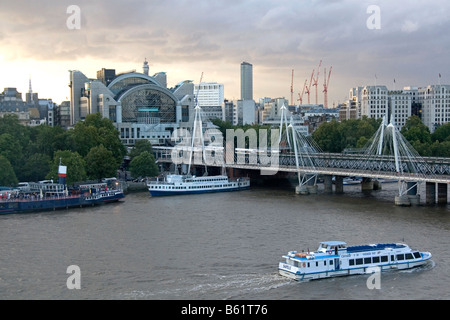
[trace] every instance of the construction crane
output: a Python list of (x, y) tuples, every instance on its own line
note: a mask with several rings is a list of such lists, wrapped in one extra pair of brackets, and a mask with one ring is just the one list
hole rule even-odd
[[(324, 91), (323, 89), (324, 95), (324, 108), (328, 108), (328, 99), (327, 94), (329, 85), (330, 77), (332, 69), (332, 66), (331, 66), (329, 71), (328, 78), (325, 78), (324, 76)], [(326, 75), (326, 67), (324, 70), (324, 75)]]
[(294, 75), (294, 69), (292, 69), (292, 73), (291, 86), (291, 105), (294, 105), (293, 96), (294, 91), (293, 87)]
[(303, 97), (305, 90), (307, 86), (307, 80), (306, 78), (301, 94), (299, 92), (299, 97), (298, 102), (299, 100), (299, 105), (302, 105)]
[(313, 69), (311, 76), (310, 82), (308, 87), (306, 88), (306, 92), (308, 96), (308, 104), (310, 104), (310, 91), (314, 75), (315, 70)]
[(313, 86), (315, 86), (315, 100), (316, 106), (318, 103), (318, 82), (319, 78), (320, 68), (322, 64), (322, 60), (321, 59), (317, 70), (317, 74), (314, 80)]

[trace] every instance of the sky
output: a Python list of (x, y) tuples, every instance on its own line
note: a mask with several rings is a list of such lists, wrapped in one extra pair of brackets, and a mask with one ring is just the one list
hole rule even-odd
[[(391, 90), (411, 86), (421, 87), (440, 82), (450, 84), (450, 1), (440, 0), (377, 1), (352, 0), (135, 0), (57, 0), (2, 0), (0, 4), (0, 92), (6, 87), (16, 87), (25, 97), (31, 77), (33, 92), (38, 92), (40, 98), (49, 98), (58, 103), (69, 98), (69, 70), (78, 70), (95, 79), (97, 70), (108, 68), (123, 72), (135, 69), (141, 73), (144, 59), (149, 61), (150, 75), (166, 71), (169, 88), (186, 79), (198, 83), (203, 72), (203, 81), (224, 83), (225, 97), (230, 100), (240, 99), (240, 64), (244, 61), (253, 64), (253, 88), (255, 101), (263, 97), (291, 99), (292, 70), (294, 70), (293, 88), (295, 104), (306, 82), (322, 60), (318, 81), (318, 103), (323, 103), (324, 67), (328, 75), (332, 66), (328, 91), (329, 108), (345, 101), (351, 87), (370, 85), (385, 85)], [(315, 103), (315, 92), (312, 88), (311, 103)], [(307, 94), (303, 95), (303, 103), (307, 102)], [(76, 6), (80, 11), (73, 11), (71, 6)]]

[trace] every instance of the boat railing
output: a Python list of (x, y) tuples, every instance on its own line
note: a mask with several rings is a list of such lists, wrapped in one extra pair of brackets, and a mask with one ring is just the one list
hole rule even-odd
[(37, 195), (33, 195), (23, 196), (21, 197), (15, 196), (7, 198), (0, 198), (0, 202), (22, 202), (39, 201), (43, 201), (57, 199), (71, 199), (76, 198), (79, 196), (77, 195), (62, 195), (42, 196), (42, 198), (39, 194)]

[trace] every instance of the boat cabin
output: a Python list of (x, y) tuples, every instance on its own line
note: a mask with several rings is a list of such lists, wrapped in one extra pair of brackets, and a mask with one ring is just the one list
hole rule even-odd
[(317, 252), (328, 253), (333, 252), (337, 255), (340, 249), (341, 250), (346, 249), (346, 243), (342, 241), (323, 241), (325, 242), (321, 242), (317, 251)]

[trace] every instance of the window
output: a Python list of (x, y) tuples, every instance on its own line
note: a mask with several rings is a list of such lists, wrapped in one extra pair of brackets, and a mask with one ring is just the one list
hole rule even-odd
[(414, 252), (414, 257), (416, 258), (420, 258), (421, 256), (419, 252)]
[(410, 260), (414, 259), (413, 254), (411, 253), (407, 253), (405, 256), (406, 260)]
[(356, 265), (360, 265), (363, 264), (363, 259), (362, 258), (358, 258), (357, 260), (356, 258)]
[(373, 257), (372, 260), (373, 258), (373, 263), (379, 263), (380, 261), (380, 257)]
[(381, 262), (387, 262), (388, 260), (388, 256), (381, 256)]
[(397, 260), (401, 261), (404, 260), (404, 254), (398, 254), (397, 256)]
[(355, 260), (354, 259), (350, 259), (349, 261), (349, 265), (352, 266), (355, 264)]
[(364, 258), (364, 264), (371, 264), (372, 263), (371, 260), (372, 260), (369, 256), (368, 258)]

